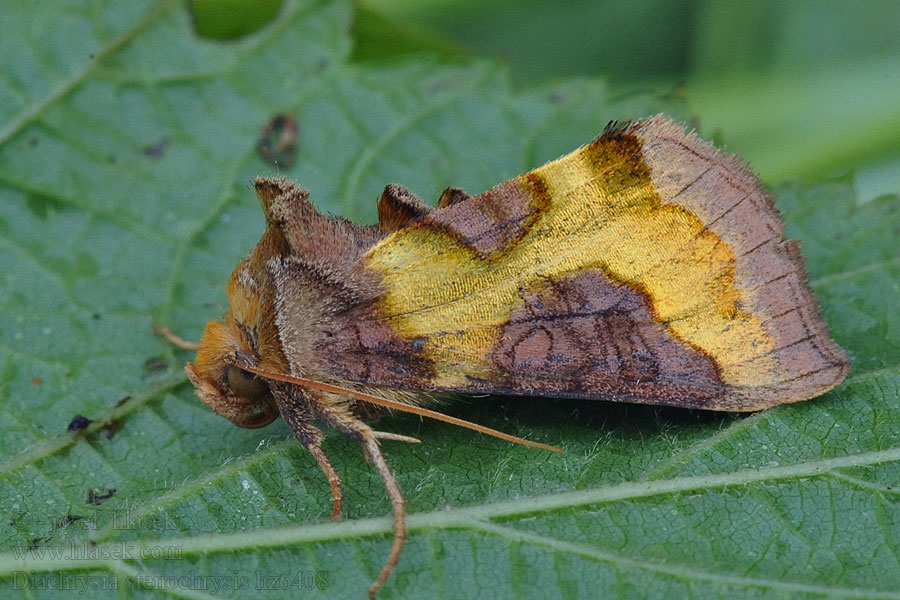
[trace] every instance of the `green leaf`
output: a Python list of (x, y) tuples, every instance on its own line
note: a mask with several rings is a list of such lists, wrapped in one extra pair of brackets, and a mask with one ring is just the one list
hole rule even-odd
[[(302, 182), (320, 208), (370, 223), (383, 184), (396, 181), (433, 200), (447, 184), (478, 191), (570, 150), (594, 136), (607, 121), (668, 111), (684, 119), (684, 107), (652, 97), (613, 97), (602, 82), (582, 79), (515, 93), (504, 69), (493, 62), (450, 64), (427, 58), (357, 66), (348, 62), (351, 9), (344, 3), (294, 0), (267, 27), (227, 44), (197, 38), (180, 2), (92, 2), (51, 14), (20, 0), (5, 6), (0, 48), (0, 394), (0, 589), (4, 598), (50, 597), (61, 587), (88, 588), (89, 597), (361, 597), (385, 560), (391, 543), (389, 505), (379, 480), (351, 440), (331, 432), (325, 448), (345, 480), (345, 520), (329, 524), (329, 484), (281, 421), (259, 431), (238, 429), (199, 404), (180, 369), (188, 356), (152, 335), (152, 324), (164, 324), (191, 339), (222, 312), (226, 276), (259, 237), (264, 223), (249, 185), (255, 175), (281, 173)], [(895, 307), (900, 277), (900, 207), (895, 196), (857, 205), (849, 182), (786, 187), (775, 190), (792, 236), (801, 238), (814, 286), (836, 338), (856, 360), (849, 380), (823, 398), (747, 417), (593, 402), (482, 398), (462, 400), (448, 410), (473, 421), (566, 448), (565, 455), (549, 455), (436, 423), (398, 415), (378, 427), (422, 438), (418, 446), (385, 442), (386, 454), (408, 499), (411, 538), (381, 597), (837, 597), (896, 598), (900, 580), (900, 368), (900, 322)], [(281, 172), (258, 156), (256, 143), (264, 123), (281, 112), (295, 116), (300, 126), (296, 164)], [(80, 432), (65, 431), (75, 415), (99, 419)]]

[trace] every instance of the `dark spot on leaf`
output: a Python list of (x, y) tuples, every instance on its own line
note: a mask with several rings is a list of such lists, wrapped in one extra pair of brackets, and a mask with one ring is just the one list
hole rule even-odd
[(28, 139), (28, 144), (31, 148), (36, 147), (39, 143), (39, 141), (37, 137), (32, 137)]
[(93, 421), (93, 420), (77, 413), (71, 420), (67, 427), (67, 432), (78, 432), (88, 427)]
[(97, 506), (101, 505), (107, 500), (113, 497), (117, 491), (115, 488), (108, 488), (106, 492), (103, 492), (92, 488), (88, 490), (86, 503)]
[(552, 91), (549, 96), (549, 101), (553, 104), (562, 104), (565, 100), (565, 96), (561, 92), (557, 91)]
[(95, 313), (91, 316), (94, 320), (98, 320), (101, 318), (101, 314), (99, 313)]
[(42, 384), (43, 382), (42, 378), (36, 377), (32, 379), (31, 383), (36, 386), (38, 386)]
[(293, 116), (286, 114), (279, 114), (267, 122), (262, 129), (258, 146), (259, 151), (263, 158), (275, 166), (287, 168), (293, 165), (296, 156), (299, 131), (298, 123)]
[(147, 156), (154, 159), (159, 159), (163, 157), (168, 144), (168, 139), (163, 137), (160, 141), (144, 148), (143, 153)]
[(166, 371), (168, 367), (167, 361), (161, 357), (150, 357), (144, 361), (144, 377)]

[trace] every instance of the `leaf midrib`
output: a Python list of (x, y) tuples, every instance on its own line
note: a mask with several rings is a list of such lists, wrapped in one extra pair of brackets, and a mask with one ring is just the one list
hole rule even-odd
[[(608, 553), (595, 548), (504, 526), (493, 521), (611, 502), (769, 481), (822, 476), (838, 470), (900, 460), (900, 447), (836, 458), (808, 461), (785, 466), (750, 469), (723, 474), (682, 477), (663, 481), (628, 482), (593, 489), (539, 496), (484, 505), (414, 514), (406, 518), (409, 531), (433, 529), (453, 529), (478, 531), (630, 568), (650, 570), (670, 575), (734, 585), (760, 586), (795, 592), (835, 594), (850, 598), (900, 598), (900, 594), (871, 589), (833, 587), (781, 581), (726, 573), (718, 573), (672, 562), (656, 563), (625, 557), (618, 553)], [(393, 525), (391, 518), (369, 518), (335, 523), (289, 526), (272, 529), (258, 529), (236, 533), (181, 537), (162, 540), (127, 540), (97, 544), (92, 550), (99, 556), (114, 556), (124, 546), (137, 557), (141, 548), (176, 549), (183, 555), (250, 550), (269, 547), (283, 547), (315, 542), (355, 539), (364, 536), (389, 534)], [(21, 571), (82, 570), (97, 567), (118, 571), (125, 561), (93, 560), (70, 556), (59, 559), (48, 559), (32, 551), (25, 559), (18, 558), (11, 552), (0, 553), (0, 578)]]
[[(718, 474), (685, 476), (670, 479), (622, 483), (584, 490), (556, 493), (470, 506), (456, 509), (416, 513), (407, 517), (409, 530), (433, 528), (467, 528), (472, 522), (523, 517), (527, 515), (693, 491), (724, 488), (768, 481), (779, 481), (823, 476), (842, 469), (868, 466), (900, 460), (900, 447), (885, 450), (865, 452), (847, 456), (794, 463), (788, 465), (747, 469)], [(393, 521), (388, 518), (365, 518), (333, 523), (262, 528), (237, 533), (167, 538), (163, 544), (178, 546), (187, 553), (238, 550), (353, 538), (362, 535), (391, 532)], [(0, 575), (10, 572), (14, 558), (11, 552), (0, 553)], [(105, 543), (112, 546), (132, 540)], [(154, 542), (143, 540), (135, 544), (149, 544)]]

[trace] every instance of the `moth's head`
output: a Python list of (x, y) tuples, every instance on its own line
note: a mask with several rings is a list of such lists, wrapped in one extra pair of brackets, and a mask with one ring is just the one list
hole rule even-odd
[[(210, 408), (236, 425), (247, 428), (264, 427), (280, 415), (270, 388), (265, 380), (242, 368), (241, 365), (258, 366), (259, 346), (262, 342), (259, 327), (260, 316), (265, 312), (261, 306), (257, 284), (248, 271), (248, 261), (243, 261), (232, 276), (228, 290), (230, 309), (222, 321), (210, 321), (205, 328), (195, 360), (186, 366), (186, 371), (195, 388), (196, 395)], [(263, 348), (264, 353), (272, 354), (271, 350)]]
[(228, 322), (210, 321), (206, 326), (195, 361), (187, 364), (186, 371), (195, 388), (198, 398), (217, 413), (240, 427), (251, 428), (262, 427), (272, 422), (279, 414), (274, 398), (266, 381), (240, 367), (240, 363), (249, 360), (248, 354), (241, 348), (239, 337)]

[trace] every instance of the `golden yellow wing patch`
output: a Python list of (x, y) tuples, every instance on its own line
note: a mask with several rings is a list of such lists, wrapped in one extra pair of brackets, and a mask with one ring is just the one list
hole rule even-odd
[(433, 368), (432, 388), (608, 398), (736, 410), (750, 410), (813, 397), (832, 387), (845, 375), (848, 363), (842, 351), (830, 339), (806, 280), (796, 243), (784, 239), (781, 219), (758, 180), (738, 159), (724, 155), (663, 116), (623, 126), (612, 126), (591, 144), (484, 193), (433, 212), (384, 239), (364, 256), (366, 263), (380, 274), (387, 290), (375, 314), (398, 338), (421, 341), (421, 353)]

